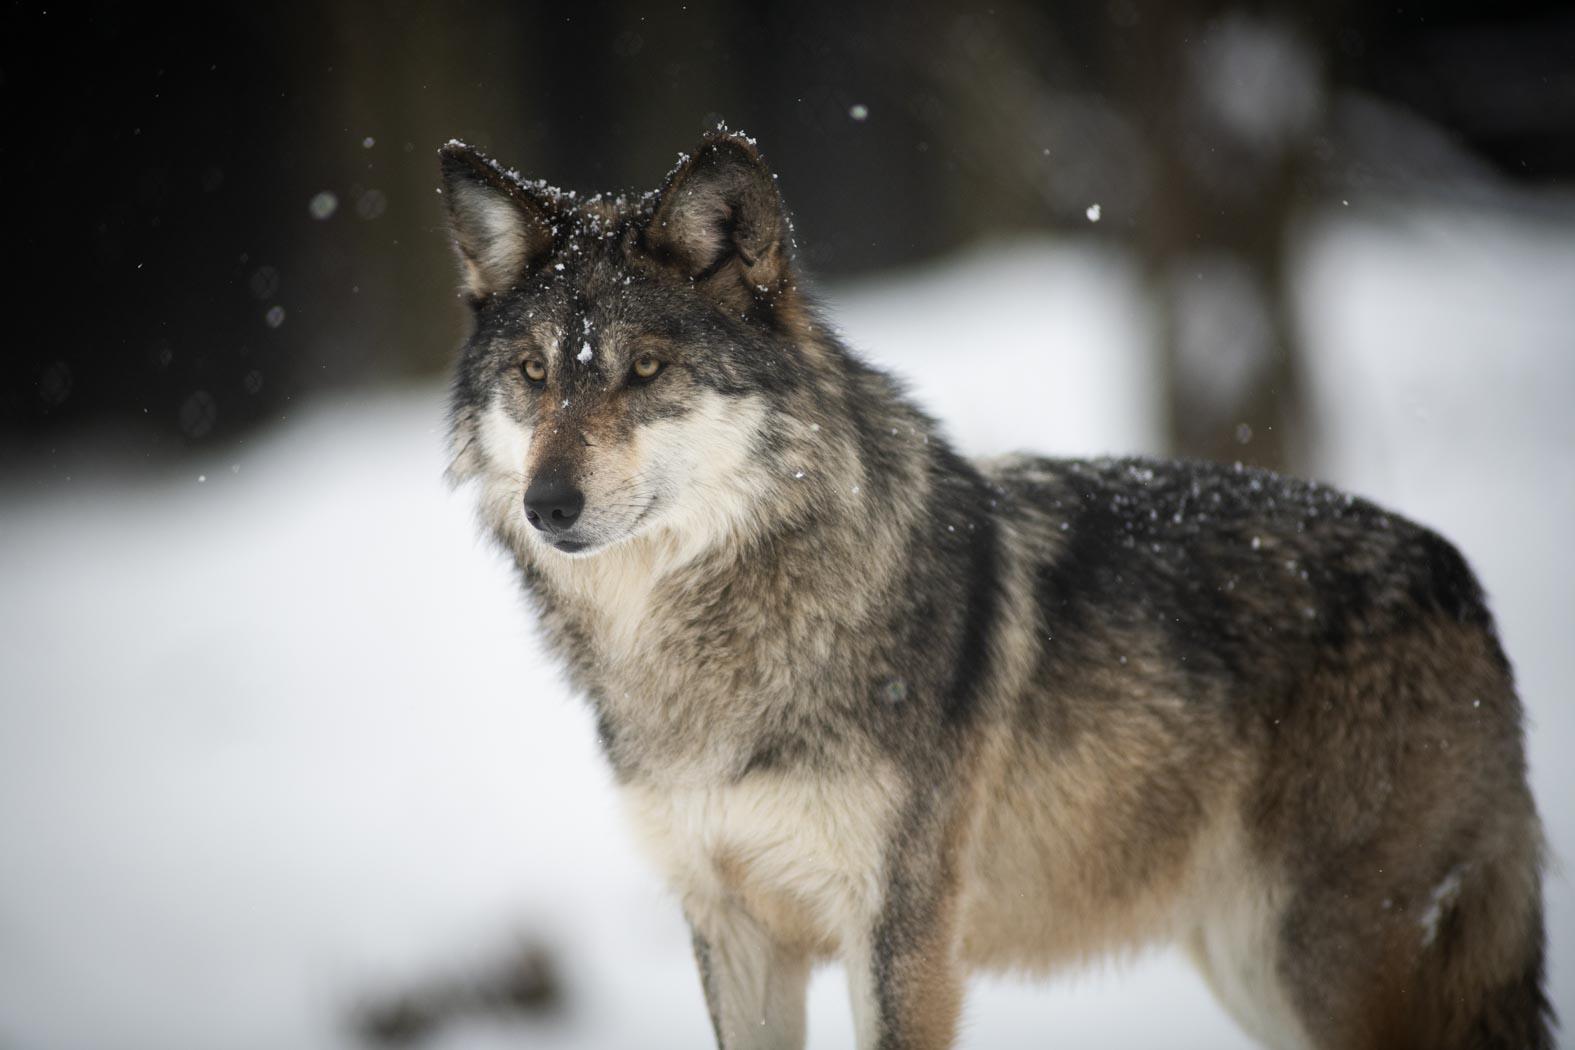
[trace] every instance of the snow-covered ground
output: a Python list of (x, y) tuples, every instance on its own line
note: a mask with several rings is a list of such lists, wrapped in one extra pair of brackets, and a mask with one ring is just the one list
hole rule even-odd
[[(521, 938), (545, 941), (562, 959), (567, 1008), (550, 1021), (473, 1021), (439, 1031), (434, 1047), (703, 1047), (710, 1035), (677, 909), (629, 847), (586, 715), (535, 642), (508, 566), (477, 535), (467, 498), (442, 487), (441, 389), (431, 386), (319, 401), (238, 452), (215, 453), (156, 481), (36, 473), (0, 482), (0, 1046), (26, 1048), (312, 1048), (350, 1045), (349, 1011), (366, 997), (477, 969)], [(1556, 222), (1419, 213), (1380, 228), (1345, 221), (1318, 225), (1301, 267), (1328, 478), (1435, 525), (1462, 545), (1491, 591), (1530, 712), (1533, 777), (1556, 852), (1575, 857), (1575, 713), (1565, 684), (1575, 679), (1575, 527), (1575, 293), (1575, 215)], [(1157, 392), (1140, 352), (1149, 332), (1130, 265), (1086, 245), (1027, 243), (986, 249), (939, 267), (840, 290), (836, 315), (855, 345), (901, 372), (970, 452), (1030, 447), (1067, 452), (1152, 450)], [(1178, 955), (1160, 952), (1045, 987), (981, 981), (969, 1001), (965, 1046), (1247, 1047)], [(1562, 874), (1550, 880), (1551, 990), (1561, 1013), (1575, 1022), (1575, 894)], [(851, 1030), (838, 973), (825, 971), (812, 986), (811, 1046), (849, 1046)]]

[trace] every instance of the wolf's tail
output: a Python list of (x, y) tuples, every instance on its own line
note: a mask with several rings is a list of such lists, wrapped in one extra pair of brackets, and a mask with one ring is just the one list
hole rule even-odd
[(1520, 972), (1510, 981), (1497, 987), (1483, 990), (1476, 1015), (1463, 1045), (1484, 1050), (1511, 1050), (1518, 1047), (1527, 1050), (1554, 1050), (1555, 1012), (1545, 992), (1545, 938), (1539, 901), (1535, 917), (1535, 931)]

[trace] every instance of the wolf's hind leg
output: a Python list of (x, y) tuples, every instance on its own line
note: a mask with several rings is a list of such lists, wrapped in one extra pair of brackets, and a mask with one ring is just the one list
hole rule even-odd
[(810, 961), (804, 952), (779, 944), (761, 925), (736, 905), (722, 903), (700, 910), (691, 908), (689, 917), (695, 954), (706, 999), (720, 1050), (802, 1050), (805, 1038), (805, 997)]

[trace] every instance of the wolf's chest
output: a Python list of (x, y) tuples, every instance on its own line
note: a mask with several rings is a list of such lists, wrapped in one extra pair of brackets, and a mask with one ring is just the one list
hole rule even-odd
[(641, 848), (690, 906), (702, 907), (712, 900), (732, 899), (787, 940), (829, 949), (840, 931), (876, 906), (886, 838), (893, 808), (893, 794), (885, 776), (873, 773), (819, 778), (796, 776), (754, 776), (732, 785), (699, 788), (627, 787), (621, 794)]
[(847, 675), (831, 673), (825, 654), (834, 648), (790, 614), (783, 615), (701, 588), (663, 588), (619, 579), (551, 610), (548, 620), (557, 648), (597, 707), (608, 755), (623, 779), (694, 784), (728, 784), (757, 765), (761, 754), (781, 758), (799, 752), (793, 745), (805, 719), (821, 705), (827, 692), (848, 693)]

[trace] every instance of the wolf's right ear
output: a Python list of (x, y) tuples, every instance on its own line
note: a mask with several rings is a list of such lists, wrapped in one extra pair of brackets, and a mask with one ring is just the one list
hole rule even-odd
[(720, 129), (705, 136), (697, 152), (682, 159), (662, 188), (644, 234), (645, 246), (656, 258), (689, 278), (705, 295), (743, 312), (756, 303), (773, 303), (791, 282), (791, 241), (788, 220), (774, 180), (752, 139)]
[(454, 140), (440, 149), (440, 161), (451, 231), (459, 254), (467, 293), (475, 301), (509, 288), (544, 263), (552, 251), (557, 223), (554, 203), (509, 176), (481, 152)]

